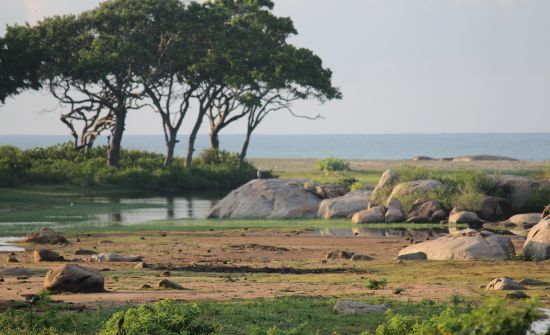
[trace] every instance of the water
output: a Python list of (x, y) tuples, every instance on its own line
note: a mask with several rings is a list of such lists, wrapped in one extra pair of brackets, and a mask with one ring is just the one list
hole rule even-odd
[[(250, 158), (321, 158), (333, 156), (345, 159), (390, 160), (410, 159), (415, 156), (425, 155), (438, 158), (486, 154), (510, 157), (523, 160), (550, 160), (550, 133), (516, 134), (420, 134), (356, 135), (254, 135), (248, 153)], [(31, 148), (39, 146), (47, 146), (68, 141), (70, 136), (38, 136), (34, 135), (24, 136), (0, 135), (0, 145), (8, 144), (23, 148)], [(164, 153), (165, 149), (162, 135), (141, 136), (135, 135), (126, 135), (123, 140), (123, 146), (129, 149), (136, 149)], [(243, 135), (223, 135), (221, 139), (222, 148), (234, 152), (240, 151)], [(207, 135), (199, 135), (197, 142), (197, 152), (209, 147)], [(182, 136), (177, 152), (180, 156), (184, 153), (186, 137)], [(104, 137), (97, 143), (105, 143)]]
[(25, 251), (25, 249), (20, 247), (18, 247), (12, 244), (12, 242), (16, 241), (21, 240), (21, 237), (0, 237), (0, 252), (21, 252)]

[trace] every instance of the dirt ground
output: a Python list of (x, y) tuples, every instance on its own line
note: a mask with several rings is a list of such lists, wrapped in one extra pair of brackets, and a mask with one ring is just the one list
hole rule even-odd
[[(72, 262), (103, 271), (107, 292), (99, 294), (56, 294), (53, 299), (83, 305), (88, 308), (120, 306), (129, 303), (153, 302), (160, 299), (187, 300), (217, 299), (221, 300), (302, 295), (307, 296), (352, 297), (384, 296), (394, 299), (432, 299), (439, 300), (448, 299), (453, 295), (461, 295), (480, 299), (492, 294), (503, 295), (503, 293), (486, 292), (482, 287), (495, 277), (508, 276), (519, 280), (526, 277), (550, 281), (550, 262), (507, 261), (503, 262), (395, 262), (399, 250), (409, 243), (410, 236), (376, 236), (363, 233), (353, 236), (331, 236), (312, 231), (264, 230), (244, 230), (227, 232), (188, 232), (106, 233), (78, 236), (80, 243), (72, 236), (69, 245), (48, 247), (22, 244), (28, 251), (16, 254), (19, 263), (8, 263), (6, 252), (0, 256), (0, 305), (6, 306), (25, 301), (24, 294), (36, 294), (42, 290), (45, 273), (60, 263), (35, 263), (31, 252), (36, 248), (53, 249)], [(135, 269), (135, 263), (91, 263), (83, 256), (73, 256), (79, 248), (101, 252), (114, 252), (126, 255), (141, 255), (151, 269)], [(336, 249), (347, 250), (373, 257), (372, 261), (326, 260), (326, 254)], [(182, 284), (186, 290), (175, 291), (155, 288), (165, 270), (170, 272), (170, 280)], [(386, 278), (389, 284), (383, 289), (375, 291), (365, 288), (365, 280)], [(528, 289), (528, 295), (541, 297), (543, 302), (550, 301), (548, 286)], [(32, 269), (32, 276), (9, 275), (7, 269), (18, 268)], [(522, 237), (513, 237), (517, 250), (521, 251)], [(424, 233), (412, 238), (419, 240), (431, 238)], [(140, 290), (140, 285), (148, 283), (153, 289)], [(396, 287), (405, 290), (399, 295), (393, 294)]]

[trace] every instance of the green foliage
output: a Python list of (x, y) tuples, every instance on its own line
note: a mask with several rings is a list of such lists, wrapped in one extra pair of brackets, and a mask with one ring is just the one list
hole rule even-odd
[(218, 327), (211, 323), (200, 318), (200, 309), (195, 305), (190, 308), (186, 309), (180, 307), (168, 300), (163, 300), (151, 305), (144, 305), (115, 313), (104, 325), (99, 335), (115, 335), (123, 333), (129, 335), (176, 335), (180, 334), (197, 335), (205, 335), (217, 333)]
[(550, 187), (541, 185), (538, 185), (534, 187), (532, 192), (529, 197), (525, 206), (527, 210), (536, 213), (542, 212), (545, 208), (550, 202)]
[(23, 151), (9, 146), (0, 147), (0, 186), (8, 187), (29, 184), (50, 184), (72, 185), (80, 187), (91, 188), (105, 186), (115, 186), (146, 191), (163, 192), (172, 192), (192, 190), (227, 190), (235, 188), (255, 178), (256, 174), (256, 168), (246, 161), (241, 168), (237, 155), (221, 151), (217, 156), (198, 157), (196, 166), (190, 169), (183, 168), (183, 160), (178, 159), (168, 168), (163, 168), (164, 156), (159, 154), (132, 150), (122, 150), (120, 163), (116, 168), (107, 164), (107, 147), (101, 147), (95, 148), (88, 151), (75, 151), (69, 143), (45, 148), (37, 148)]
[(387, 283), (387, 279), (384, 278), (379, 280), (378, 280), (370, 278), (365, 282), (365, 286), (367, 289), (376, 290), (382, 289), (386, 287)]
[(350, 163), (343, 160), (331, 157), (329, 158), (323, 159), (316, 162), (315, 166), (318, 171), (324, 172), (347, 171), (351, 170), (350, 169)]

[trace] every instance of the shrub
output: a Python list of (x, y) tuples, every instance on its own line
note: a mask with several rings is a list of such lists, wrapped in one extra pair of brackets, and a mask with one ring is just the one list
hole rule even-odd
[(525, 205), (527, 210), (535, 213), (539, 213), (543, 211), (550, 201), (550, 187), (539, 185), (534, 188)]
[(426, 168), (414, 165), (408, 164), (404, 164), (395, 170), (399, 177), (399, 183), (411, 181), (428, 179), (432, 177), (431, 171)]
[(387, 279), (384, 278), (380, 280), (372, 279), (367, 279), (366, 283), (365, 281), (365, 286), (367, 289), (376, 290), (382, 289), (386, 287), (387, 283)]
[(347, 171), (351, 170), (350, 169), (350, 163), (343, 160), (331, 157), (329, 158), (323, 159), (316, 162), (315, 166), (318, 171), (324, 172)]
[(163, 300), (151, 305), (143, 305), (123, 311), (115, 313), (110, 320), (106, 322), (99, 335), (116, 335), (120, 334), (133, 335), (151, 335), (162, 334), (166, 335), (175, 334), (204, 335), (213, 334), (218, 331), (218, 327), (210, 322), (203, 320), (199, 318), (200, 311), (196, 305), (189, 309), (185, 309), (177, 306), (172, 302), (168, 300)]

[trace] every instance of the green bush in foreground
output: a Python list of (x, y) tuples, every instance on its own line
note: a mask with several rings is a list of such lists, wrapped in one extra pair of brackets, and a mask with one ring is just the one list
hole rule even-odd
[(316, 162), (315, 166), (318, 171), (325, 172), (348, 171), (350, 170), (350, 163), (343, 160), (331, 157), (329, 158), (323, 159)]

